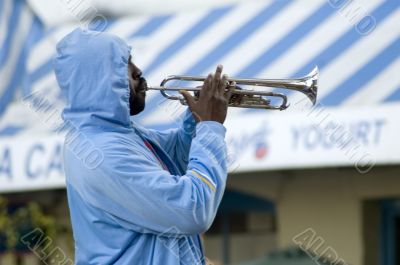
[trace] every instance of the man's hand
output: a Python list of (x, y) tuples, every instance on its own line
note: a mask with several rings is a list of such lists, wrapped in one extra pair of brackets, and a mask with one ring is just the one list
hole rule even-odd
[[(227, 75), (223, 75), (221, 78), (223, 66), (219, 64), (214, 74), (209, 74), (204, 82), (203, 86), (201, 90), (199, 98), (197, 101), (191, 96), (189, 92), (185, 91), (179, 91), (184, 97), (194, 117), (197, 122), (204, 121), (215, 121), (223, 124), (226, 118), (228, 105), (228, 100), (231, 96), (232, 89), (228, 89)], [(235, 87), (233, 83), (232, 88)]]

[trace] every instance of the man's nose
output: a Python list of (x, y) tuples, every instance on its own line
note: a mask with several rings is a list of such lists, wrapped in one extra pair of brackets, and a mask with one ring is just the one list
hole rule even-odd
[(139, 78), (141, 77), (143, 73), (142, 72), (140, 68), (139, 68), (135, 65), (134, 64), (134, 69), (133, 69), (136, 76)]

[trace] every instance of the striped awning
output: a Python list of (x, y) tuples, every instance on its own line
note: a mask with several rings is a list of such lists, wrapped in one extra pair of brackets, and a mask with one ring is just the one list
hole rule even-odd
[[(214, 9), (147, 17), (128, 17), (97, 24), (98, 28), (118, 35), (132, 44), (135, 63), (142, 69), (150, 84), (158, 84), (166, 75), (177, 74), (204, 75), (213, 70), (217, 63), (224, 64), (225, 70), (230, 76), (272, 78), (301, 77), (318, 64), (321, 73), (318, 100), (324, 107), (371, 106), (400, 100), (400, 2), (396, 0), (335, 1), (319, 0), (269, 0), (257, 1)], [(55, 52), (55, 43), (78, 25), (69, 25), (59, 28), (47, 29), (31, 11), (24, 0), (0, 0), (0, 7), (0, 131), (0, 135), (13, 135), (30, 131), (42, 131), (33, 114), (21, 103), (21, 98), (35, 91), (43, 91), (52, 102), (59, 102), (61, 98), (52, 68), (51, 59)], [(144, 123), (163, 126), (171, 123), (171, 119), (166, 118), (166, 110), (163, 106), (170, 104), (154, 93), (148, 97), (146, 111), (138, 117)], [(251, 115), (253, 111), (235, 110), (232, 115)], [(292, 92), (293, 101), (302, 96)]]

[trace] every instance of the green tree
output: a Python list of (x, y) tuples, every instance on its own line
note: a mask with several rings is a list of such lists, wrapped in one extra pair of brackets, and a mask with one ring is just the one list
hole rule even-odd
[[(24, 206), (18, 207), (15, 211), (11, 212), (9, 210), (7, 199), (3, 197), (0, 197), (0, 242), (6, 253), (15, 265), (21, 265), (22, 261), (20, 257), (21, 256), (16, 254), (21, 251), (25, 251), (29, 248), (20, 240), (24, 235), (35, 229), (39, 229), (43, 232), (45, 236), (55, 240), (57, 237), (57, 227), (55, 217), (45, 213), (41, 206), (35, 202), (30, 202)], [(44, 248), (41, 245), (42, 249), (37, 250), (43, 253), (48, 254), (52, 248)]]

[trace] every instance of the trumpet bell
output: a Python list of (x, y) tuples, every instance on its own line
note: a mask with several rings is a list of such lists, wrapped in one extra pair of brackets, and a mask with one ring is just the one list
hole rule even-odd
[(316, 103), (318, 91), (318, 86), (319, 72), (318, 67), (316, 67), (305, 77), (304, 78), (305, 86), (303, 91), (302, 92), (307, 95), (307, 96), (308, 97), (314, 106)]

